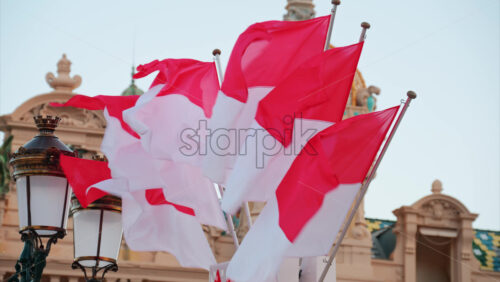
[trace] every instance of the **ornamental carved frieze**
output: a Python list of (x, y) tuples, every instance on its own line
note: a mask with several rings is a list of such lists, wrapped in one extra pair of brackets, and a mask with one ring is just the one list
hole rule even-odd
[(18, 120), (32, 123), (33, 116), (43, 115), (44, 116), (48, 115), (57, 116), (61, 118), (60, 125), (70, 127), (90, 129), (104, 129), (106, 126), (106, 122), (104, 117), (101, 111), (92, 111), (84, 109), (80, 109), (71, 107), (51, 107), (48, 103), (44, 103), (36, 106), (32, 108), (28, 111), (23, 114)]
[(431, 217), (435, 220), (440, 220), (452, 218), (457, 218), (461, 212), (453, 204), (444, 200), (440, 199), (435, 199), (429, 201), (422, 205), (422, 213), (427, 216)]

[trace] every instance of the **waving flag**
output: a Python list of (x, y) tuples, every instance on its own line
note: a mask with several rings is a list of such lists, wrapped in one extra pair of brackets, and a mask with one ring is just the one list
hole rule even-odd
[(288, 74), (308, 60), (308, 58), (321, 53), (325, 42), (330, 16), (325, 16), (303, 21), (270, 21), (253, 24), (239, 36), (231, 54), (222, 86), (222, 90), (226, 96), (231, 97), (243, 103), (247, 102), (249, 95), (249, 89), (253, 87), (272, 87), (278, 84)]
[[(103, 96), (89, 97), (77, 94), (64, 104), (51, 104), (55, 106), (71, 106), (95, 110), (103, 108), (107, 126), (101, 146), (101, 150), (106, 156), (109, 162), (108, 164), (113, 178), (122, 178), (127, 180), (127, 186), (112, 185), (106, 191), (116, 194), (132, 191), (141, 191), (152, 188), (163, 188), (167, 199), (176, 204), (188, 206), (193, 208), (200, 223), (211, 225), (224, 229), (226, 226), (215, 190), (211, 182), (204, 176), (199, 168), (176, 163), (166, 160), (159, 160), (154, 158), (144, 150), (134, 131), (123, 120), (123, 111), (133, 106), (133, 101), (137, 101), (138, 96)], [(157, 85), (148, 91), (157, 93), (162, 89), (162, 85)]]
[(204, 174), (218, 184), (224, 184), (233, 167), (239, 151), (247, 136), (241, 129), (246, 129), (252, 126), (259, 101), (267, 95), (281, 80), (311, 57), (322, 53), (330, 17), (325, 16), (309, 20), (292, 22), (286, 21), (271, 21), (253, 24), (240, 35), (232, 51), (225, 74), (221, 89), (222, 94), (218, 96), (214, 109), (214, 114), (208, 123), (208, 127), (211, 132), (210, 143), (206, 145), (207, 149), (202, 163)]
[[(232, 167), (235, 157), (231, 152), (237, 149), (239, 140), (219, 138), (219, 134), (230, 130), (250, 127), (254, 118), (258, 103), (275, 85), (309, 57), (322, 53), (329, 21), (329, 15), (310, 20), (297, 22), (273, 21), (258, 23), (251, 26), (240, 35), (233, 49), (220, 95), (214, 95), (214, 89), (218, 90), (215, 68), (211, 63), (196, 63), (192, 60), (172, 60), (156, 61), (138, 68), (139, 72), (135, 77), (143, 77), (157, 70), (159, 71), (151, 90), (160, 85), (164, 85), (162, 90), (156, 93), (144, 94), (134, 107), (124, 112), (125, 121), (140, 135), (143, 148), (156, 158), (168, 160), (203, 168), (204, 174), (217, 183), (222, 183), (226, 177), (226, 171)], [(215, 104), (212, 112), (211, 105)]]
[(315, 149), (318, 154), (310, 154), (304, 151), (295, 159), (292, 165), (277, 186), (268, 188), (275, 190), (275, 194), (267, 204), (232, 259), (227, 270), (227, 276), (236, 281), (263, 281), (275, 275), (284, 256), (294, 256), (301, 257), (325, 255), (331, 247), (352, 204), (400, 107), (394, 107), (387, 110), (358, 116), (339, 122), (322, 131), (309, 141), (308, 145)]
[(141, 251), (165, 251), (173, 254), (181, 265), (185, 267), (197, 267), (207, 269), (216, 262), (211, 249), (201, 226), (192, 213), (193, 209), (176, 205), (166, 201), (162, 189), (153, 189), (142, 191), (135, 191), (127, 194), (122, 198), (123, 212), (124, 224), (124, 236), (128, 245), (132, 250)]
[[(201, 226), (195, 217), (195, 211), (191, 208), (174, 204), (166, 200), (162, 189), (146, 189), (148, 190), (121, 193), (122, 203), (122, 223), (125, 239), (129, 247), (135, 251), (165, 251), (173, 254), (183, 267), (198, 267), (208, 269), (210, 265), (214, 264), (215, 260)], [(122, 187), (127, 185), (127, 181), (122, 178), (112, 179), (110, 170), (105, 162), (80, 159), (61, 155), (61, 166), (79, 201), (84, 207), (107, 194), (104, 190), (119, 190), (109, 188), (113, 186), (118, 186)]]
[(187, 98), (193, 104), (199, 107), (203, 112), (206, 117), (210, 117), (212, 113), (212, 109), (216, 99), (219, 88), (216, 68), (214, 62), (205, 62), (189, 59), (167, 59), (160, 61), (156, 60), (145, 65), (141, 65), (137, 68), (138, 72), (134, 76), (134, 78), (141, 78), (147, 76), (153, 72), (159, 71), (151, 86), (151, 88), (157, 85), (165, 85), (156, 95), (156, 97), (161, 97), (169, 95), (181, 95)]
[(182, 149), (185, 144), (185, 134), (198, 128), (201, 122), (212, 116), (212, 109), (219, 90), (219, 86), (215, 64), (188, 59), (167, 59), (160, 61), (155, 61), (138, 67), (138, 73), (133, 76), (140, 79), (158, 70), (157, 76), (151, 85), (151, 89), (140, 97), (134, 106), (124, 111), (124, 119), (131, 128), (141, 136), (141, 142), (145, 150), (157, 158), (178, 161), (185, 163), (195, 163), (194, 156), (185, 154)]
[(82, 159), (61, 155), (60, 162), (62, 168), (69, 183), (71, 183), (73, 192), (84, 209), (91, 203), (100, 198), (108, 194), (92, 185), (111, 178), (111, 173), (106, 162)]
[[(331, 49), (311, 59), (298, 68), (274, 88), (265, 98), (260, 101), (251, 129), (253, 134), (247, 137), (244, 145), (245, 153), (238, 156), (233, 169), (225, 185), (227, 189), (222, 204), (224, 210), (234, 214), (244, 201), (267, 201), (274, 192), (273, 188), (269, 191), (268, 187), (276, 187), (301, 150), (314, 135), (332, 124), (341, 120), (343, 115), (363, 45), (363, 42), (353, 45)], [(309, 154), (314, 152), (313, 148), (306, 148)]]

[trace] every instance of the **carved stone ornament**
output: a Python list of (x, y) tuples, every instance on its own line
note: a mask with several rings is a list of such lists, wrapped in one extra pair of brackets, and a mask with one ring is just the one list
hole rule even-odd
[(365, 88), (358, 89), (356, 93), (356, 106), (369, 107), (371, 112), (372, 111), (376, 109), (376, 104), (377, 98), (373, 95), (379, 95), (381, 91), (379, 87), (371, 85), (369, 87)]
[(70, 92), (74, 89), (80, 86), (82, 81), (81, 76), (77, 75), (70, 77), (70, 71), (71, 61), (67, 59), (66, 55), (64, 53), (62, 57), (57, 64), (58, 69), (57, 70), (57, 77), (51, 72), (47, 73), (46, 78), (47, 83), (56, 91), (65, 91)]
[(438, 194), (442, 193), (443, 188), (442, 186), (442, 182), (439, 180), (435, 180), (432, 184), (432, 188), (431, 190), (433, 194)]
[(405, 249), (405, 253), (410, 254), (414, 254), (415, 252), (415, 248), (411, 246), (406, 246)]
[(288, 13), (284, 15), (284, 20), (289, 21), (295, 21), (306, 20), (314, 18), (315, 14), (314, 7), (312, 0), (288, 0), (288, 5), (286, 6), (287, 12)]
[(446, 201), (440, 199), (436, 199), (428, 202), (423, 205), (422, 208), (425, 214), (429, 215), (435, 219), (440, 220), (444, 218), (451, 218), (458, 217), (460, 213), (460, 211), (452, 204)]
[(356, 223), (354, 227), (352, 229), (350, 233), (351, 236), (348, 236), (355, 239), (360, 240), (365, 238), (369, 238), (370, 234), (370, 233), (366, 226), (362, 224)]
[(70, 107), (51, 107), (48, 103), (44, 103), (34, 107), (25, 113), (20, 117), (20, 121), (30, 122), (33, 116), (43, 115), (43, 116), (47, 115), (58, 116), (62, 118), (60, 125), (71, 127), (81, 128), (98, 129), (104, 129), (106, 126), (106, 122), (104, 117), (100, 111), (92, 111), (85, 109), (81, 109)]
[(350, 227), (347, 237), (359, 240), (370, 238), (371, 241), (371, 235), (367, 227), (366, 221), (365, 218), (364, 203), (363, 201), (356, 212), (353, 222)]

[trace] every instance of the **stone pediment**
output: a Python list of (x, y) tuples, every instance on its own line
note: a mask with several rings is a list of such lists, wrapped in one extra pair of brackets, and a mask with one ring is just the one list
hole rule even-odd
[(437, 219), (435, 220), (446, 218), (459, 218), (464, 216), (473, 215), (460, 201), (450, 196), (441, 193), (442, 191), (442, 187), (440, 181), (436, 180), (433, 184), (432, 194), (422, 198), (413, 204), (411, 207), (419, 211), (420, 214)]
[(49, 105), (52, 102), (65, 102), (75, 95), (70, 93), (54, 92), (35, 96), (22, 104), (10, 115), (0, 116), (0, 130), (6, 132), (7, 136), (11, 135), (15, 136), (12, 146), (15, 149), (29, 141), (37, 132), (33, 117), (39, 115), (48, 115), (57, 116), (62, 119), (57, 129), (56, 134), (64, 143), (84, 153), (93, 154), (99, 152), (101, 143), (106, 126), (106, 122), (102, 111), (94, 111), (70, 107), (53, 107)]
[(420, 225), (457, 229), (459, 226), (461, 215), (469, 215), (470, 213), (459, 201), (449, 196), (440, 194), (438, 195), (431, 195), (424, 198), (419, 201), (412, 206), (414, 208), (418, 211)]
[(458, 200), (448, 195), (442, 194), (442, 186), (441, 181), (437, 180), (432, 183), (432, 194), (424, 197), (417, 201), (413, 205), (396, 210), (396, 214), (408, 213), (417, 214), (417, 222), (419, 226), (424, 226), (444, 228), (455, 229), (459, 229), (461, 223), (464, 219), (473, 220), (478, 216), (472, 213)]
[[(60, 126), (58, 131), (72, 133), (73, 141), (78, 141), (75, 133), (88, 133), (102, 137), (106, 124), (102, 111), (92, 111), (70, 107), (54, 107), (50, 106), (50, 102), (57, 102), (61, 103), (65, 102), (75, 95), (72, 91), (79, 86), (82, 80), (80, 76), (76, 75), (72, 77), (70, 76), (71, 66), (71, 62), (64, 53), (62, 57), (57, 64), (57, 76), (50, 72), (46, 76), (46, 82), (53, 88), (52, 92), (35, 96), (22, 104), (11, 114), (0, 117), (0, 126), (5, 130), (9, 130), (15, 127), (33, 127), (33, 116), (46, 115), (57, 116), (61, 118)], [(96, 143), (94, 139), (92, 143)], [(15, 133), (20, 135), (20, 132)]]
[(10, 115), (9, 120), (12, 122), (23, 122), (33, 124), (33, 116), (42, 115), (53, 115), (61, 117), (60, 127), (70, 127), (73, 129), (81, 129), (102, 131), (106, 128), (106, 123), (102, 111), (93, 111), (70, 107), (53, 107), (48, 104), (52, 102), (64, 102), (73, 96), (73, 94), (65, 93), (56, 93), (41, 94), (34, 97), (25, 102), (21, 105)]

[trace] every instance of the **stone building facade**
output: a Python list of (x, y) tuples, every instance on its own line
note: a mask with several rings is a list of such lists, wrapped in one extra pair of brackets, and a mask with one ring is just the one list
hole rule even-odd
[[(472, 224), (477, 215), (469, 211), (460, 201), (442, 193), (442, 184), (438, 180), (432, 184), (432, 193), (409, 206), (403, 206), (393, 211), (397, 218), (395, 222), (365, 218), (363, 205), (358, 210), (336, 258), (336, 281), (491, 281), (500, 280), (500, 232), (473, 230)], [(98, 152), (106, 124), (102, 111), (91, 111), (74, 108), (54, 108), (49, 106), (49, 102), (64, 102), (76, 94), (74, 90), (83, 82), (80, 76), (70, 76), (71, 63), (64, 54), (57, 66), (57, 74), (48, 73), (45, 78), (54, 91), (37, 95), (23, 103), (11, 114), (0, 116), (0, 130), (5, 133), (4, 137), (14, 136), (12, 147), (13, 151), (28, 141), (37, 133), (32, 117), (36, 115), (57, 115), (63, 119), (55, 134), (64, 142), (79, 152), (82, 157), (87, 158), (92, 154)], [(106, 274), (107, 281), (187, 281), (208, 281), (208, 271), (198, 269), (182, 268), (171, 254), (160, 252), (132, 252), (123, 241), (118, 261), (119, 271)], [(0, 277), (6, 280), (14, 271), (14, 266), (23, 247), (18, 230), (17, 202), (15, 185), (11, 183), (9, 192), (0, 196)], [(71, 270), (73, 255), (73, 237), (72, 220), (70, 217), (67, 236), (52, 248), (44, 273), (43, 281), (83, 281), (81, 270)], [(378, 87), (366, 85), (361, 73), (357, 71), (344, 117), (346, 118), (359, 114), (367, 113), (376, 109), (376, 96), (381, 92)], [(231, 237), (222, 231), (212, 227), (204, 226), (207, 238), (218, 262), (228, 261), (234, 252), (234, 246)], [(314, 6), (311, 0), (288, 0), (286, 20), (306, 19), (314, 16)], [(282, 281), (298, 281), (299, 261), (290, 259), (283, 263), (280, 275)], [(242, 239), (249, 229), (244, 217), (235, 217), (238, 238)], [(122, 94), (130, 95), (143, 93), (133, 82)], [(264, 205), (250, 202), (252, 217), (256, 218)], [(324, 265), (324, 257), (319, 257), (314, 260), (318, 276)], [(325, 281), (335, 281), (332, 271)]]

